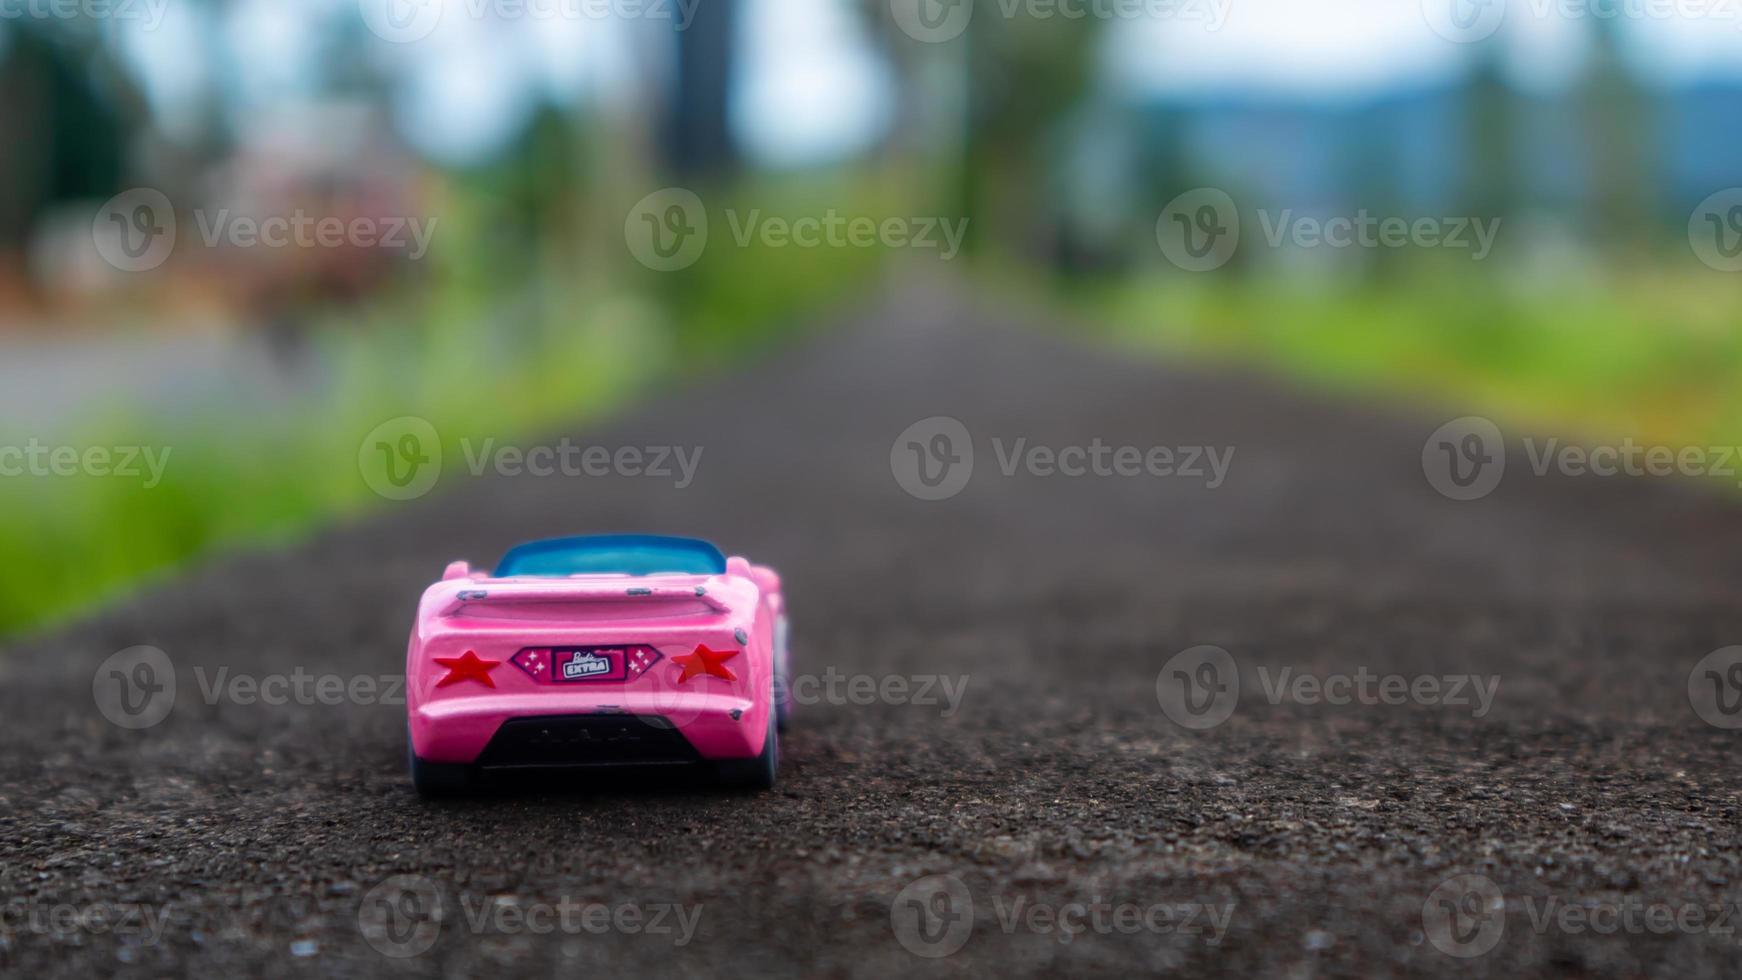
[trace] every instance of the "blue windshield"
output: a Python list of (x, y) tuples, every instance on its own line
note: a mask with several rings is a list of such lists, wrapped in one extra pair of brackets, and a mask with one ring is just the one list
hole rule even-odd
[(553, 539), (528, 543), (513, 548), (504, 556), (495, 573), (498, 577), (517, 576), (542, 576), (561, 577), (579, 574), (615, 574), (638, 575), (673, 573), (706, 575), (724, 573), (726, 559), (715, 545), (698, 539), (649, 535), (598, 535)]

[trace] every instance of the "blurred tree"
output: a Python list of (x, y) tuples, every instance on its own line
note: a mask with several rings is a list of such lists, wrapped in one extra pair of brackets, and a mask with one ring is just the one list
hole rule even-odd
[(1054, 237), (1048, 225), (1052, 202), (1040, 199), (1040, 192), (1052, 182), (1047, 179), (1048, 150), (1072, 110), (1080, 104), (1089, 89), (1096, 31), (1088, 19), (1004, 17), (997, 0), (981, 0), (965, 35), (969, 72), (966, 143), (956, 178), (957, 213), (969, 216), (968, 248), (983, 250), (993, 241), (1030, 253), (1049, 251)]
[(1463, 207), (1468, 217), (1487, 220), (1515, 215), (1521, 202), (1520, 189), (1525, 177), (1517, 145), (1518, 96), (1505, 81), (1503, 63), (1505, 52), (1498, 34), (1475, 46), (1473, 70), (1464, 91), (1464, 122)]
[(733, 79), (732, 64), (737, 42), (736, 31), (740, 16), (739, 0), (710, 0), (696, 5), (693, 19), (685, 29), (674, 29), (676, 48), (676, 77), (670, 90), (664, 129), (663, 149), (669, 171), (675, 176), (690, 180), (730, 174), (738, 160), (728, 127), (730, 85)]
[(139, 95), (111, 64), (104, 47), (68, 30), (38, 26), (26, 20), (8, 21), (13, 36), (0, 62), (0, 129), (8, 138), (0, 143), (0, 262), (20, 260), (40, 217), (57, 203), (84, 198), (107, 198), (122, 189), (129, 147), (144, 114)]
[(1054, 202), (1046, 199), (1047, 187), (1057, 185), (1048, 170), (1071, 157), (1058, 151), (1058, 143), (1090, 88), (1097, 28), (1088, 18), (1036, 17), (1022, 11), (1008, 17), (998, 0), (957, 0), (976, 4), (964, 34), (938, 44), (916, 41), (895, 26), (887, 0), (864, 0), (861, 5), (886, 56), (896, 68), (905, 91), (891, 143), (901, 153), (917, 152), (928, 161), (933, 184), (924, 194), (944, 215), (969, 217), (966, 249), (984, 250), (993, 242), (1050, 258), (1055, 255)]
[(1592, 30), (1593, 54), (1581, 94), (1581, 120), (1588, 138), (1587, 150), (1590, 166), (1590, 191), (1595, 230), (1604, 244), (1627, 251), (1649, 247), (1657, 202), (1653, 199), (1658, 167), (1651, 148), (1661, 144), (1653, 102), (1628, 69), (1621, 54), (1623, 25), (1616, 18), (1585, 18)]

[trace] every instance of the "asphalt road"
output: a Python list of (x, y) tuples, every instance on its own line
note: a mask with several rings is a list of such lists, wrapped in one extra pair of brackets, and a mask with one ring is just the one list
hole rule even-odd
[[(814, 341), (734, 375), (669, 386), (613, 422), (568, 435), (575, 446), (701, 447), (693, 483), (658, 477), (473, 476), (449, 458), (438, 491), (330, 530), (302, 546), (231, 557), (0, 657), (0, 971), (12, 976), (557, 975), (1047, 976), (1092, 974), (1737, 976), (1742, 959), (1724, 910), (1740, 896), (1737, 733), (1704, 722), (1689, 702), (1689, 675), (1706, 654), (1742, 640), (1742, 509), (1705, 489), (1661, 480), (1532, 475), (1516, 432), (1500, 487), (1478, 501), (1447, 500), (1423, 477), (1422, 444), (1448, 416), (1308, 394), (1254, 376), (1174, 369), (1085, 348), (944, 293), (917, 291), (864, 310)], [(750, 796), (634, 779), (563, 793), (525, 786), (488, 798), (432, 805), (412, 795), (403, 768), (403, 708), (312, 686), (282, 704), (248, 704), (246, 685), (302, 675), (393, 687), (416, 595), (454, 557), (490, 562), (510, 543), (549, 534), (631, 529), (703, 534), (784, 572), (792, 614), (800, 701), (776, 791)], [(1000, 464), (1019, 438), (1025, 446), (1234, 447), (1219, 486), (1206, 476), (1069, 477)], [(92, 695), (104, 660), (137, 644), (159, 647), (175, 665), (176, 695), (165, 719), (139, 731), (111, 724)], [(960, 420), (974, 443), (972, 478), (954, 497), (920, 501), (898, 483), (904, 429), (934, 415)], [(1323, 704), (1316, 691), (1372, 695)]]

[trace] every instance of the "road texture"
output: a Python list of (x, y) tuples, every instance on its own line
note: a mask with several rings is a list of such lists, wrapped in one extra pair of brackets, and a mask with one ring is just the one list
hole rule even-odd
[[(1663, 480), (1533, 476), (1515, 433), (1501, 486), (1479, 501), (1447, 500), (1422, 475), (1422, 443), (1445, 418), (1299, 392), (1255, 376), (1174, 369), (1091, 350), (949, 293), (920, 290), (871, 305), (805, 345), (734, 375), (669, 386), (617, 420), (570, 436), (574, 445), (702, 447), (696, 478), (473, 476), (450, 458), (437, 492), (335, 528), (298, 547), (231, 557), (0, 656), (0, 972), (14, 976), (668, 976), (1446, 975), (1737, 976), (1742, 956), (1723, 911), (1742, 894), (1737, 739), (1690, 706), (1689, 676), (1703, 656), (1742, 639), (1742, 509), (1708, 490)], [(813, 679), (785, 741), (781, 785), (763, 796), (623, 779), (567, 793), (520, 786), (484, 799), (429, 804), (413, 796), (403, 770), (403, 708), (365, 696), (245, 705), (229, 677), (398, 675), (415, 596), (453, 557), (490, 562), (510, 543), (549, 534), (634, 529), (701, 534), (782, 570), (794, 616), (796, 672)], [(1020, 438), (1029, 446), (1235, 447), (1226, 478), (1004, 475), (1000, 457)], [(177, 699), (161, 724), (134, 732), (108, 722), (93, 701), (93, 675), (108, 656), (139, 644), (161, 648), (175, 664)], [(903, 429), (933, 415), (960, 419), (974, 441), (973, 479), (948, 500), (919, 501), (896, 482), (890, 452)], [(1238, 670), (1239, 696), (1222, 724), (1189, 729), (1163, 710), (1174, 656), (1202, 644), (1221, 647)], [(1328, 704), (1292, 684), (1300, 677), (1436, 679), (1405, 702)], [(1452, 695), (1453, 674), (1500, 679), (1491, 705)], [(156, 932), (105, 926), (98, 915), (156, 920)]]

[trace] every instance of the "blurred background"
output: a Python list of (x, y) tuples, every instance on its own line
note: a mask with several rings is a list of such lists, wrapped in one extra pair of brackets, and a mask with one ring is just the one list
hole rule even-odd
[[(1573, 434), (1712, 446), (1741, 442), (1742, 132), (1742, 5), (1712, 0), (143, 0), (0, 0), (0, 448), (0, 603), (0, 635), (40, 628), (218, 548), (268, 544), (385, 503), (358, 475), (359, 444), (385, 419), (427, 418), (445, 441), (539, 433), (612, 409), (646, 387), (792, 342), (822, 311), (874, 297), (904, 277), (938, 278), (1033, 308), (1128, 355), (1254, 364), (1316, 385), (1465, 408)], [(743, 225), (832, 215), (938, 226), (928, 247), (907, 236), (837, 237), (799, 248)], [(637, 223), (681, 231), (663, 188), (694, 191), (710, 223), (704, 251), (673, 265), (636, 249)], [(90, 447), (159, 454), (160, 477), (92, 474)], [(79, 450), (78, 475), (57, 475), (54, 450)]]

